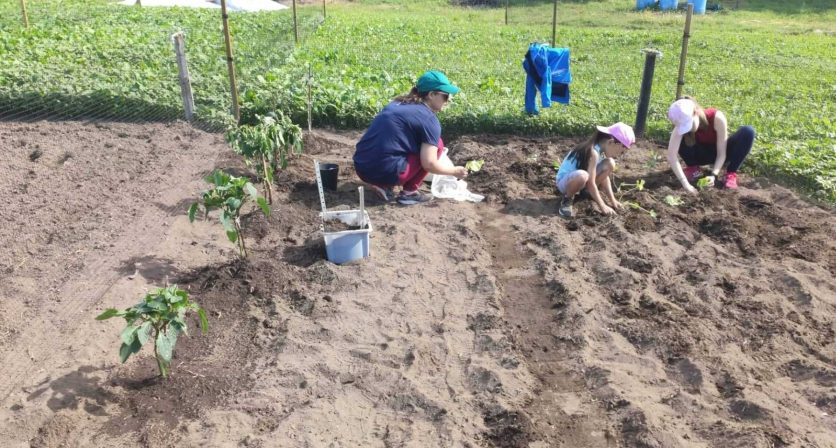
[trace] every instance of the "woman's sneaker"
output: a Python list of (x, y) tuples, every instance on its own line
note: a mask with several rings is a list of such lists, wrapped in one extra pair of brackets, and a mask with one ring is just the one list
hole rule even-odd
[(433, 196), (429, 194), (423, 193), (419, 191), (409, 192), (401, 191), (397, 198), (397, 202), (403, 205), (414, 205), (427, 202), (432, 200)]
[(573, 215), (573, 199), (562, 194), (558, 212), (561, 217), (566, 218), (571, 218)]
[(700, 166), (687, 166), (683, 171), (688, 182), (692, 183), (699, 179), (702, 174), (702, 170)]
[(387, 203), (393, 200), (395, 195), (394, 196), (394, 191), (390, 188), (384, 188), (373, 184), (369, 184), (370, 189), (375, 193), (380, 200)]
[(724, 187), (727, 189), (737, 189), (738, 185), (737, 176), (735, 172), (726, 173), (726, 174), (724, 182)]

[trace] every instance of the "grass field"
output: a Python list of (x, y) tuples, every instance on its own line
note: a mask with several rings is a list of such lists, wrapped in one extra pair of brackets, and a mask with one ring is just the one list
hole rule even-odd
[[(300, 124), (306, 120), (307, 66), (312, 67), (313, 124), (362, 129), (391, 97), (408, 90), (417, 74), (431, 68), (444, 70), (464, 91), (440, 117), (447, 133), (512, 133), (534, 135), (586, 135), (596, 123), (634, 122), (646, 47), (661, 50), (664, 56), (657, 62), (648, 121), (648, 136), (664, 140), (669, 129), (664, 114), (674, 96), (684, 19), (683, 12), (635, 11), (631, 0), (561, 1), (558, 7), (557, 45), (572, 49), (572, 104), (543, 110), (534, 118), (523, 113), (525, 77), (520, 64), (529, 42), (551, 40), (551, 3), (532, 1), (528, 7), (513, 1), (506, 26), (504, 8), (455, 7), (442, 0), (412, 1), (369, 0), (328, 5), (327, 21), (292, 51), (287, 12), (232, 17), (242, 94), (248, 114), (277, 107), (289, 112)], [(821, 198), (836, 202), (836, 50), (836, 6), (829, 0), (793, 2), (742, 0), (739, 10), (726, 9), (693, 18), (684, 92), (727, 112), (732, 127), (751, 123), (759, 134), (748, 171), (768, 174), (804, 188)], [(0, 24), (8, 30), (0, 36), (0, 113), (29, 108), (35, 97), (50, 110), (81, 115), (94, 104), (101, 108), (101, 116), (177, 116), (179, 93), (169, 37), (177, 28), (186, 28), (199, 113), (208, 120), (225, 121), (228, 107), (226, 70), (217, 11), (159, 10), (117, 7), (97, 1), (68, 0), (59, 3), (78, 20), (34, 20), (31, 30), (22, 30), (14, 3), (2, 6)], [(314, 30), (321, 6), (300, 7), (308, 30)]]

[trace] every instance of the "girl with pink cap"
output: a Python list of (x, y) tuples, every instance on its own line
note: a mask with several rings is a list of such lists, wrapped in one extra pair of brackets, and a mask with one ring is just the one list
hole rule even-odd
[[(559, 215), (566, 218), (573, 217), (573, 201), (576, 194), (585, 189), (597, 206), (602, 214), (609, 215), (614, 214), (616, 209), (623, 209), (622, 204), (617, 201), (614, 195), (610, 179), (615, 167), (614, 159), (620, 156), (635, 143), (635, 137), (633, 129), (624, 123), (619, 122), (607, 127), (597, 126), (596, 132), (586, 141), (578, 145), (566, 155), (559, 168), (555, 181), (558, 189), (562, 195), (559, 210)], [(603, 190), (612, 207), (608, 206), (600, 194), (599, 189)]]
[[(737, 171), (751, 150), (755, 137), (755, 130), (750, 126), (742, 126), (732, 135), (728, 137), (728, 122), (723, 112), (713, 108), (703, 108), (691, 97), (685, 96), (673, 103), (668, 110), (668, 118), (674, 125), (669, 141), (667, 158), (673, 171), (685, 190), (692, 194), (697, 194), (697, 189), (690, 185), (703, 175), (701, 166), (710, 164), (712, 180), (718, 177), (721, 169), (725, 166), (726, 172), (720, 180), (725, 188), (734, 189), (738, 188)], [(682, 158), (686, 165), (684, 171), (678, 162), (678, 156)]]

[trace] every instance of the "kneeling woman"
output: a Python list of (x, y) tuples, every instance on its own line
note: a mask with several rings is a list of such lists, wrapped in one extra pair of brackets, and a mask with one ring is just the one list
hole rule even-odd
[[(674, 173), (685, 190), (694, 195), (698, 191), (690, 183), (694, 182), (702, 176), (702, 165), (711, 165), (711, 173), (716, 179), (725, 165), (725, 175), (719, 178), (725, 188), (734, 189), (738, 187), (737, 171), (751, 150), (755, 137), (754, 127), (742, 126), (732, 135), (728, 137), (728, 124), (726, 116), (720, 111), (713, 108), (703, 108), (693, 98), (685, 96), (671, 104), (667, 116), (674, 126), (670, 136), (667, 158)], [(680, 166), (677, 155), (681, 157), (687, 166), (684, 170)]]
[[(573, 199), (576, 194), (585, 189), (588, 194), (597, 205), (602, 214), (610, 215), (615, 213), (614, 209), (623, 209), (622, 204), (617, 201), (614, 195), (610, 179), (615, 167), (614, 159), (618, 157), (636, 141), (633, 128), (620, 122), (608, 127), (597, 126), (597, 131), (586, 141), (577, 146), (567, 154), (559, 168), (556, 178), (556, 185), (562, 196), (559, 211), (559, 215), (566, 218), (573, 217)], [(612, 208), (606, 204), (600, 193), (599, 188), (603, 190), (611, 204)]]
[(442, 72), (428, 71), (422, 75), (409, 93), (396, 98), (377, 115), (357, 145), (353, 160), (357, 175), (372, 188), (382, 200), (388, 202), (394, 199), (393, 186), (403, 186), (396, 200), (402, 205), (412, 205), (429, 201), (433, 196), (418, 191), (420, 184), (428, 173), (465, 177), (468, 171), (462, 166), (449, 167), (438, 162), (444, 148), (441, 138), (441, 126), (436, 114), (448, 104), (449, 96), (457, 93), (461, 90), (452, 84)]

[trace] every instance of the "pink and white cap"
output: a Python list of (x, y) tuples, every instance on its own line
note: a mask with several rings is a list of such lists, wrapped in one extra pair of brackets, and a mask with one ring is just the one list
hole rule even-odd
[(635, 135), (632, 127), (621, 122), (618, 122), (608, 127), (596, 126), (599, 131), (605, 133), (609, 134), (629, 149), (634, 142), (635, 144)]
[(696, 108), (695, 102), (689, 99), (679, 99), (672, 104), (668, 111), (668, 118), (675, 126), (674, 132), (678, 135), (684, 135), (699, 126), (699, 117), (694, 113)]

